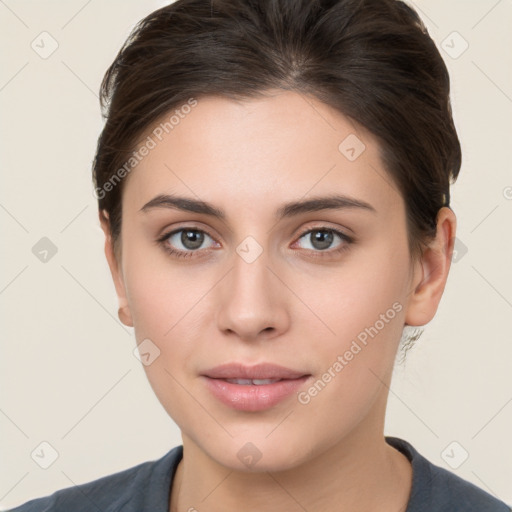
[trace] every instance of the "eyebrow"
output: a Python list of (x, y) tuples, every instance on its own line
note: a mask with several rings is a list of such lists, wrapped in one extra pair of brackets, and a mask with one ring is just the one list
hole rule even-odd
[[(278, 220), (295, 216), (300, 214), (325, 210), (360, 209), (376, 213), (375, 208), (367, 202), (351, 197), (344, 195), (330, 195), (326, 196), (286, 203), (276, 210), (275, 217)], [(153, 198), (140, 209), (141, 212), (147, 212), (153, 209), (162, 208), (166, 208), (208, 215), (222, 220), (226, 220), (226, 213), (222, 210), (205, 201), (185, 197), (176, 195), (161, 194)]]

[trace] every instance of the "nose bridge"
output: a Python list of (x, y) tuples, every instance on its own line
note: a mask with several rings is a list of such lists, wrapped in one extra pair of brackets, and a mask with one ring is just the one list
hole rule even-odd
[(253, 237), (247, 237), (237, 247), (232, 260), (233, 268), (223, 281), (222, 296), (219, 306), (218, 322), (221, 330), (229, 330), (237, 333), (240, 337), (253, 338), (266, 329), (281, 330), (284, 326), (283, 322), (287, 316), (279, 289), (278, 281), (268, 267), (271, 263), (269, 251)]
[(268, 251), (254, 241), (246, 240), (237, 247), (236, 256), (234, 256), (232, 276), (234, 294), (250, 297), (254, 299), (260, 300), (266, 297), (269, 291), (268, 287), (269, 275), (268, 264), (269, 266), (269, 256)]

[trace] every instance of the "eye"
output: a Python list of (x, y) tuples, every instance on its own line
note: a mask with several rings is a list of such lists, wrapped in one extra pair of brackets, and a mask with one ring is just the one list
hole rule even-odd
[[(308, 230), (300, 236), (299, 241), (303, 239), (306, 241), (306, 246), (309, 242), (309, 247), (301, 247), (312, 250), (315, 252), (327, 252), (331, 254), (340, 252), (348, 248), (349, 244), (353, 242), (352, 238), (342, 232), (332, 228), (325, 227), (321, 227)], [(333, 250), (325, 250), (331, 248), (337, 237), (340, 241), (335, 245)]]
[(191, 257), (200, 249), (204, 249), (203, 245), (206, 239), (209, 239), (216, 243), (210, 235), (204, 231), (199, 229), (188, 227), (187, 227), (165, 233), (157, 240), (163, 247), (166, 251), (174, 256), (183, 257)]

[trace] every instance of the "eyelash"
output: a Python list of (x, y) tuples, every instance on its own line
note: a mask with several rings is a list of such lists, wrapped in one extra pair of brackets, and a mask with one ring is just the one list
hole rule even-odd
[[(348, 249), (350, 244), (354, 242), (353, 238), (336, 229), (328, 227), (315, 227), (305, 231), (298, 237), (298, 241), (306, 235), (317, 231), (322, 232), (333, 233), (341, 239), (343, 243), (337, 248), (333, 250), (306, 250), (312, 253), (312, 257), (317, 258), (315, 257), (325, 258), (324, 254), (331, 256), (340, 254)], [(200, 249), (196, 250), (183, 251), (174, 249), (167, 243), (168, 239), (173, 235), (185, 231), (193, 231), (197, 233), (202, 233), (207, 235), (214, 240), (214, 238), (207, 231), (193, 227), (182, 227), (182, 228), (167, 232), (157, 239), (157, 243), (162, 246), (165, 251), (172, 256), (183, 258), (194, 257), (194, 254), (200, 252)]]

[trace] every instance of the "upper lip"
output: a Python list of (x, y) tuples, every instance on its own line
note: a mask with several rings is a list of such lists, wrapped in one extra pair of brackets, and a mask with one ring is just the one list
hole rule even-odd
[(224, 379), (296, 379), (310, 374), (270, 363), (261, 363), (256, 365), (250, 366), (240, 363), (233, 362), (214, 367), (206, 371), (203, 375), (211, 378)]

